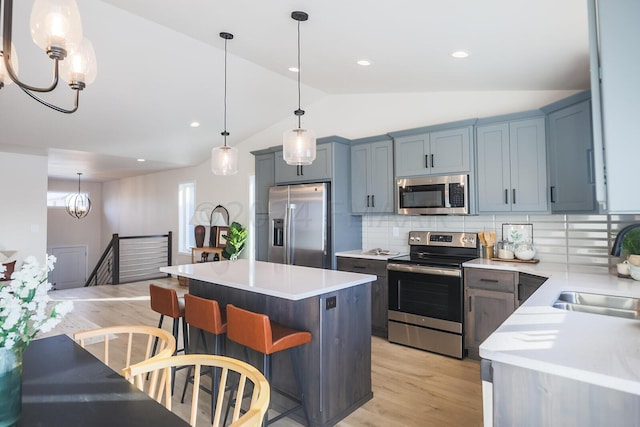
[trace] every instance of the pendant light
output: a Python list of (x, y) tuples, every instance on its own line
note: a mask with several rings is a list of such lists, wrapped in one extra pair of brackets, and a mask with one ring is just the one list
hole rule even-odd
[(227, 50), (227, 41), (233, 39), (233, 35), (226, 32), (221, 32), (220, 37), (224, 39), (224, 125), (224, 130), (221, 134), (223, 137), (224, 145), (212, 149), (212, 172), (216, 175), (235, 175), (238, 171), (238, 150), (233, 147), (227, 146), (227, 137), (229, 134), (227, 131)]
[(77, 219), (85, 218), (89, 213), (91, 209), (91, 202), (87, 194), (80, 193), (80, 177), (83, 173), (77, 173), (78, 177), (78, 190), (77, 194), (71, 194), (67, 196), (66, 205), (66, 209), (68, 214)]
[(297, 39), (297, 48), (298, 54), (297, 58), (298, 64), (298, 79), (297, 83), (298, 89), (298, 108), (294, 113), (298, 120), (298, 127), (294, 129), (286, 131), (283, 136), (283, 157), (286, 163), (292, 165), (310, 165), (316, 159), (316, 136), (314, 131), (301, 128), (301, 116), (305, 114), (305, 111), (301, 109), (300, 80), (301, 69), (300, 62), (300, 22), (308, 20), (308, 14), (300, 11), (293, 11), (291, 17), (298, 22)]

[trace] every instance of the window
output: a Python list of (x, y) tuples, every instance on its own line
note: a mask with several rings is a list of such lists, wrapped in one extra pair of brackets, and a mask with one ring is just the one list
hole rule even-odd
[[(47, 207), (53, 207), (66, 208), (66, 200), (68, 196), (73, 194), (77, 194), (77, 192), (73, 192), (47, 191)], [(88, 193), (82, 191), (80, 194), (88, 197)]]
[(179, 252), (186, 253), (190, 253), (190, 248), (194, 246), (194, 226), (189, 223), (194, 213), (195, 203), (195, 183), (193, 182), (179, 184), (179, 210), (178, 247)]

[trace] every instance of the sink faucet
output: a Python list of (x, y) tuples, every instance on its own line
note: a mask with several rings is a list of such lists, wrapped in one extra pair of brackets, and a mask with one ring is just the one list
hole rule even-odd
[(621, 256), (622, 244), (625, 235), (631, 230), (640, 227), (640, 223), (636, 223), (627, 226), (620, 230), (617, 235), (611, 250), (611, 256)]

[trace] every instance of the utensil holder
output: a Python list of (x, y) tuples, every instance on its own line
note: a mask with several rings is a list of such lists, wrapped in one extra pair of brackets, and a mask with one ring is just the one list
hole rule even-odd
[(494, 257), (494, 246), (485, 246), (484, 249), (484, 258), (489, 259), (495, 258)]

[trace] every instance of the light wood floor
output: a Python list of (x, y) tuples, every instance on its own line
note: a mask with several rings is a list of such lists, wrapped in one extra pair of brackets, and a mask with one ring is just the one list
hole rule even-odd
[[(466, 359), (462, 361), (389, 343), (385, 340), (373, 336), (372, 341), (372, 378), (374, 398), (339, 423), (341, 427), (372, 426), (482, 426), (481, 386), (478, 362)], [(140, 324), (157, 326), (159, 316), (149, 308), (148, 284), (153, 283), (174, 288), (181, 294), (186, 293), (188, 289), (180, 287), (176, 279), (160, 279), (114, 286), (102, 286), (55, 291), (50, 295), (55, 299), (69, 299), (74, 301), (74, 310), (52, 331), (44, 336), (63, 334), (71, 335), (77, 331), (96, 327), (123, 324)], [(206, 396), (201, 407), (198, 425), (207, 425), (209, 410)], [(284, 419), (273, 425), (280, 426), (300, 426), (290, 419)], [(182, 410), (179, 404), (174, 406), (174, 411), (187, 420), (187, 409)], [(180, 389), (184, 381), (176, 379), (176, 391)], [(170, 321), (165, 320), (164, 328), (170, 330)]]

